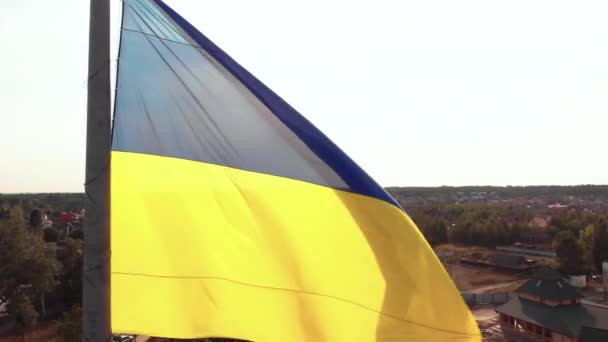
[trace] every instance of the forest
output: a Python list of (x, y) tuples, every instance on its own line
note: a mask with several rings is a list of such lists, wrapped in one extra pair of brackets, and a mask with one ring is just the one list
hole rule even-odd
[[(540, 215), (533, 208), (477, 203), (472, 204), (452, 204), (421, 206), (409, 212), (411, 217), (427, 240), (432, 245), (450, 243), (468, 246), (478, 246), (493, 247), (518, 243), (525, 243), (548, 248), (556, 251), (558, 268), (565, 274), (580, 274), (601, 273), (601, 261), (608, 261), (608, 213), (577, 209), (565, 209), (552, 212), (550, 216), (544, 213)], [(538, 216), (548, 223), (546, 227), (533, 226), (530, 221)]]
[(584, 196), (597, 198), (608, 199), (608, 185), (587, 185), (559, 186), (546, 185), (542, 186), (465, 186), (455, 187), (451, 186), (431, 187), (389, 187), (385, 188), (392, 194), (397, 196), (414, 197), (419, 196), (426, 197), (436, 196), (440, 198), (445, 198), (458, 195), (458, 193), (494, 193), (499, 196), (505, 198), (528, 197), (542, 197), (561, 198), (571, 196)]

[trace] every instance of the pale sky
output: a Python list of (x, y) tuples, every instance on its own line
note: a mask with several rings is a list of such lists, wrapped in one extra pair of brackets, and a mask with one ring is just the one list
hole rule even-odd
[[(168, 4), (309, 119), (384, 186), (584, 184), (607, 184), (608, 176), (608, 1), (492, 0), (341, 1), (229, 0), (164, 0)], [(85, 136), (88, 26), (88, 1), (0, 0), (0, 192), (83, 192)], [(113, 1), (113, 71), (119, 34), (120, 0)]]

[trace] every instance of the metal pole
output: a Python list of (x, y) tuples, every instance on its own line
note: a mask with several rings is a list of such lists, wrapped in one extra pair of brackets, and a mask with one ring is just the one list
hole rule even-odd
[(106, 342), (111, 340), (110, 309), (110, 216), (109, 205), (110, 171), (111, 101), (110, 74), (110, 0), (90, 0), (89, 54), (87, 112), (86, 183), (85, 181), (86, 205), (84, 228), (83, 296), (83, 341), (94, 342)]

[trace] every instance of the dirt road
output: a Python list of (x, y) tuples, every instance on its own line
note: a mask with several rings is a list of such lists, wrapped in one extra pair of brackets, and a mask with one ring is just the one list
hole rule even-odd
[[(502, 288), (511, 287), (515, 285), (521, 285), (521, 284), (526, 281), (520, 280), (514, 280), (516, 281), (511, 281), (498, 283), (484, 286), (466, 290), (462, 292), (477, 294), (481, 294), (489, 292), (494, 290), (498, 290)], [(509, 291), (504, 291), (507, 292), (511, 292)]]

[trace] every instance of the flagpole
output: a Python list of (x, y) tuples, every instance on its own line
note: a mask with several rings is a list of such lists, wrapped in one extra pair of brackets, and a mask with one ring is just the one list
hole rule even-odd
[(106, 342), (111, 340), (110, 311), (110, 220), (109, 201), (110, 179), (111, 98), (110, 79), (110, 0), (90, 0), (89, 55), (88, 75), (87, 118), (86, 177), (85, 185), (86, 205), (84, 228), (83, 296), (83, 341)]

